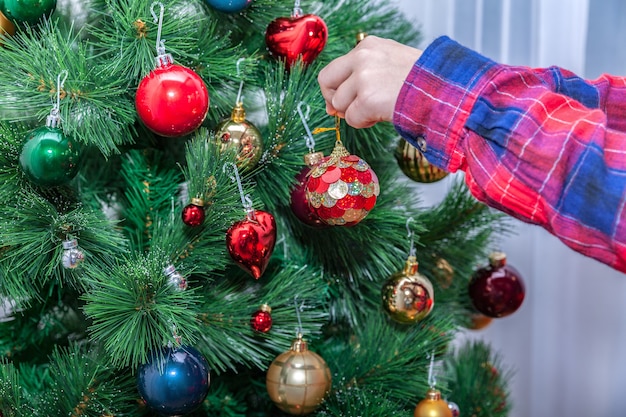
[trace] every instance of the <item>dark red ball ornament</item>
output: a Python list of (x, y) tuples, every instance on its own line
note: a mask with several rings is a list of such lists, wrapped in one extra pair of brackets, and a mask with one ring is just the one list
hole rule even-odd
[(265, 333), (269, 331), (272, 326), (271, 308), (268, 304), (263, 304), (252, 316), (250, 322), (251, 326), (254, 331)]
[(296, 177), (296, 184), (293, 186), (290, 197), (290, 206), (292, 211), (299, 220), (306, 225), (316, 228), (324, 228), (328, 227), (315, 213), (309, 205), (306, 195), (306, 184), (312, 167), (313, 167), (323, 159), (323, 152), (315, 152), (304, 155), (304, 158), (306, 165)]
[(495, 318), (499, 318), (507, 316), (515, 312), (521, 305), (525, 296), (525, 286), (520, 274), (516, 269), (511, 266), (506, 264), (506, 255), (501, 252), (494, 252), (489, 256), (490, 264), (477, 270), (471, 279), (469, 285), (469, 295), (475, 308), (481, 313), (489, 317)]
[(255, 279), (259, 279), (264, 272), (268, 264), (273, 251), (276, 240), (276, 223), (274, 218), (270, 213), (259, 210), (250, 210), (246, 218), (232, 225), (228, 230), (226, 234), (227, 249), (232, 259), (241, 267), (252, 275)]
[(181, 215), (183, 223), (188, 226), (193, 227), (197, 227), (203, 224), (205, 219), (205, 215), (204, 204), (203, 200), (198, 198), (192, 198), (191, 203), (184, 207)]
[(296, 8), (290, 17), (281, 17), (274, 20), (268, 25), (265, 36), (266, 43), (269, 53), (276, 58), (285, 61), (287, 68), (290, 68), (300, 57), (305, 65), (312, 63), (325, 47), (328, 37), (328, 30), (324, 21), (318, 16), (311, 14), (302, 15), (302, 9)]
[(202, 124), (208, 111), (209, 101), (209, 95), (206, 87), (200, 76), (189, 68), (173, 63), (171, 55), (165, 54), (157, 58), (158, 66), (142, 79), (137, 90), (135, 102), (138, 114), (143, 122), (150, 130), (159, 135), (169, 137), (177, 137), (186, 135), (192, 132)]

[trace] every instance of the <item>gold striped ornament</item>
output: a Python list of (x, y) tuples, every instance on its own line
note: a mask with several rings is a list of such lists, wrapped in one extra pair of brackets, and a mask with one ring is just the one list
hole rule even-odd
[(422, 183), (432, 183), (445, 178), (449, 173), (429, 163), (421, 151), (401, 137), (394, 154), (403, 173), (414, 181)]

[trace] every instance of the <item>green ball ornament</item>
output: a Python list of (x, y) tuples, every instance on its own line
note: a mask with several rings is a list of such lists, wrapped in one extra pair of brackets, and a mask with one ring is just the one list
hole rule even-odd
[(75, 177), (79, 168), (80, 156), (80, 150), (78, 144), (64, 135), (60, 128), (44, 126), (34, 130), (27, 136), (18, 161), (23, 171), (32, 182), (41, 186), (57, 186), (65, 184)]
[(10, 19), (20, 22), (31, 24), (36, 24), (44, 15), (47, 16), (51, 15), (55, 11), (57, 0), (0, 0), (0, 11)]

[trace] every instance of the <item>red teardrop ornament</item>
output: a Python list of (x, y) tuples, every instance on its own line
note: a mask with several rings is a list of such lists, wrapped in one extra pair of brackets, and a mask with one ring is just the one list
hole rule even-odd
[(274, 20), (268, 25), (265, 36), (266, 44), (271, 55), (278, 59), (285, 60), (287, 67), (290, 68), (298, 59), (301, 55), (303, 62), (307, 65), (314, 61), (324, 48), (326, 44), (328, 36), (328, 30), (324, 21), (318, 16), (310, 14), (299, 16), (281, 17)]
[(273, 251), (276, 240), (276, 225), (274, 217), (269, 213), (259, 210), (255, 210), (253, 215), (232, 225), (228, 230), (226, 234), (226, 240), (228, 252), (234, 261), (241, 267), (252, 275), (255, 279), (259, 279), (265, 270)]

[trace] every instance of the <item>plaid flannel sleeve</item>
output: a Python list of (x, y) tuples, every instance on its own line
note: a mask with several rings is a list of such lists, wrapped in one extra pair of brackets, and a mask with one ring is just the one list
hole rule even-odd
[(501, 65), (463, 47), (445, 36), (434, 41), (424, 52), (406, 79), (396, 104), (394, 124), (401, 136), (423, 151), (429, 162), (451, 172), (463, 170), (470, 191), (478, 200), (527, 222), (540, 225), (577, 251), (626, 273), (626, 78), (605, 75), (594, 81), (586, 81), (567, 71), (558, 68), (534, 69)]

